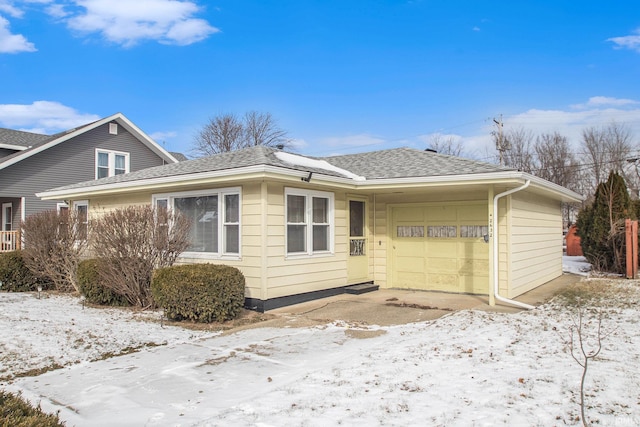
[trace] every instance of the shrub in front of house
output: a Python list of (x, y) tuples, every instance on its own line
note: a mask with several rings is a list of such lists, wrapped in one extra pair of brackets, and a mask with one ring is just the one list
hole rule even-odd
[(85, 296), (87, 302), (100, 305), (117, 306), (126, 306), (130, 305), (126, 297), (117, 293), (105, 282), (100, 273), (108, 261), (101, 259), (88, 259), (81, 262), (78, 266), (78, 273), (77, 271), (78, 283), (81, 294)]
[(36, 277), (26, 265), (22, 251), (14, 251), (10, 252), (0, 253), (0, 281), (2, 284), (0, 290), (14, 292), (22, 292), (35, 291), (39, 284), (45, 287), (46, 283)]
[(76, 276), (77, 268), (87, 244), (87, 218), (78, 212), (74, 211), (59, 213), (54, 210), (48, 210), (29, 215), (22, 224), (22, 236), (24, 243), (23, 257), (26, 265), (34, 275), (41, 277), (51, 283), (53, 288), (62, 292), (70, 292), (79, 291)]
[(189, 247), (189, 232), (192, 221), (177, 212), (165, 209), (155, 209), (149, 205), (143, 206), (130, 206), (111, 211), (97, 218), (92, 224), (91, 232), (92, 240), (92, 255), (98, 258), (109, 260), (99, 272), (104, 284), (109, 286), (116, 294), (123, 295), (131, 305), (143, 308), (151, 307), (154, 303), (150, 288), (150, 284), (154, 269), (171, 266), (180, 254)]
[(65, 423), (61, 422), (57, 414), (48, 414), (42, 411), (39, 405), (35, 408), (19, 394), (15, 394), (0, 390), (0, 426), (27, 427), (64, 427)]
[(244, 304), (245, 284), (245, 279), (242, 273), (236, 268), (230, 266), (207, 264), (196, 264), (167, 267), (157, 270), (154, 275), (151, 287), (153, 296), (156, 304), (163, 308), (168, 319), (173, 320), (186, 320), (205, 323), (234, 319), (240, 315)]

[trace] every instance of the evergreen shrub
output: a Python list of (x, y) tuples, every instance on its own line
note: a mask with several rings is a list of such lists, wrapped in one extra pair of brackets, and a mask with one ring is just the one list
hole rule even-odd
[(242, 273), (236, 268), (230, 266), (207, 264), (193, 264), (168, 267), (156, 270), (152, 281), (151, 288), (155, 302), (163, 308), (168, 319), (173, 320), (187, 320), (204, 323), (229, 320), (238, 317), (244, 304), (245, 284), (245, 279)]
[(77, 275), (80, 292), (85, 296), (87, 302), (99, 305), (116, 306), (126, 306), (130, 305), (126, 297), (115, 292), (105, 281), (99, 273), (108, 261), (101, 259), (87, 259), (79, 263)]
[(624, 273), (626, 260), (625, 253), (625, 219), (636, 219), (635, 207), (630, 198), (624, 179), (613, 171), (607, 181), (598, 185), (593, 204), (584, 208), (579, 214), (576, 222), (577, 232), (580, 237), (582, 249), (585, 257), (597, 270), (615, 273)]
[(2, 282), (2, 286), (0, 290), (14, 292), (27, 292), (36, 290), (39, 284), (46, 288), (46, 283), (34, 275), (28, 267), (26, 266), (22, 251), (15, 251), (0, 253), (0, 282)]
[(35, 408), (19, 394), (14, 394), (0, 390), (0, 427), (65, 427), (64, 422), (61, 422), (57, 414), (48, 414), (42, 411), (39, 405)]

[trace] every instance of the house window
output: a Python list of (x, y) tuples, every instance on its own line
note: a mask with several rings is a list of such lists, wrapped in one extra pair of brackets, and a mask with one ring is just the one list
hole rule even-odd
[(96, 179), (108, 177), (126, 173), (129, 172), (130, 164), (130, 157), (129, 153), (123, 152), (119, 152), (108, 150), (96, 149)]
[(331, 253), (333, 249), (333, 209), (334, 197), (332, 193), (300, 190), (296, 189), (285, 189), (286, 233), (287, 255), (313, 255), (323, 253)]
[(227, 256), (238, 257), (240, 253), (240, 188), (232, 188), (202, 192), (193, 192), (158, 195), (154, 196), (154, 206), (158, 209), (173, 209), (191, 220), (190, 245), (186, 252), (191, 256)]
[(427, 226), (427, 236), (431, 238), (453, 238), (457, 237), (457, 226), (437, 225), (439, 226)]
[(2, 231), (12, 231), (13, 215), (12, 203), (2, 203)]
[(74, 208), (76, 212), (79, 230), (78, 235), (78, 239), (82, 240), (86, 240), (88, 235), (88, 201), (75, 201), (74, 204)]
[(411, 237), (420, 238), (424, 237), (424, 226), (418, 225), (413, 226), (397, 226), (397, 237)]
[(483, 237), (488, 234), (488, 226), (480, 225), (460, 225), (460, 237), (465, 238), (479, 238)]
[(56, 206), (56, 209), (59, 214), (64, 214), (68, 213), (69, 209), (69, 207), (67, 203), (63, 202), (59, 202)]

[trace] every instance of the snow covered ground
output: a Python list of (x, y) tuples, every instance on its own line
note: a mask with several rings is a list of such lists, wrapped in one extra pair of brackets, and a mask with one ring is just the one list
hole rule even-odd
[[(580, 425), (579, 387), (582, 370), (566, 350), (575, 313), (557, 300), (532, 310), (513, 314), (465, 310), (432, 321), (389, 327), (363, 327), (339, 321), (320, 326), (300, 328), (257, 328), (224, 334), (159, 325), (157, 313), (136, 313), (130, 310), (83, 308), (77, 299), (62, 295), (39, 299), (33, 294), (0, 294), (0, 378), (52, 366), (66, 366), (40, 375), (5, 380), (0, 386), (40, 403), (45, 411), (58, 411), (68, 426), (219, 426), (435, 425), (450, 426), (536, 425)], [(605, 297), (594, 304), (602, 307), (604, 336), (602, 354), (589, 365), (586, 386), (587, 415), (592, 422), (610, 426), (640, 426), (640, 305), (640, 281), (584, 279), (580, 286), (605, 292)], [(591, 338), (585, 342), (587, 350), (594, 348), (595, 310), (587, 310), (583, 332)], [(368, 330), (370, 334), (354, 334), (353, 329)]]

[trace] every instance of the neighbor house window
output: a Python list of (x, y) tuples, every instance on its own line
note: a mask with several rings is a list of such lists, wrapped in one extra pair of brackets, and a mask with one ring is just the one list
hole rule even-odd
[(130, 157), (129, 153), (108, 150), (96, 149), (96, 179), (108, 177), (126, 173), (129, 172), (130, 164)]
[(190, 245), (186, 252), (191, 256), (201, 257), (214, 256), (229, 256), (238, 257), (240, 253), (240, 191), (238, 187), (229, 189), (213, 190), (201, 192), (190, 192), (158, 195), (154, 196), (154, 206), (158, 209), (172, 209), (188, 218), (191, 222), (190, 239)]
[(311, 255), (323, 253), (331, 253), (333, 249), (333, 208), (334, 198), (333, 193), (310, 191), (295, 189), (285, 189), (286, 235), (287, 255)]
[(79, 230), (78, 235), (78, 239), (85, 240), (87, 239), (88, 231), (88, 201), (75, 201), (74, 204), (74, 208), (76, 212)]

